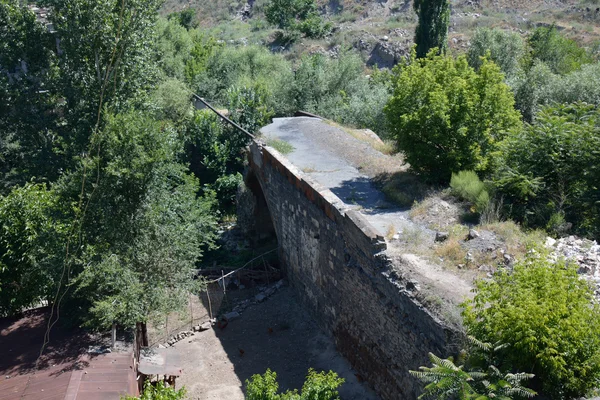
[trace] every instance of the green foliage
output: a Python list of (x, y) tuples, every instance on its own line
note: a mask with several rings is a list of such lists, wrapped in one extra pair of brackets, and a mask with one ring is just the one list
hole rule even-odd
[(553, 73), (547, 65), (537, 62), (527, 73), (515, 80), (512, 84), (515, 92), (516, 106), (522, 113), (525, 121), (532, 122), (535, 116), (543, 106), (555, 103), (567, 103), (584, 102), (600, 106), (600, 63), (586, 64), (579, 69), (566, 75), (558, 75)]
[(267, 92), (261, 87), (251, 87), (231, 88), (228, 92), (228, 107), (231, 119), (249, 132), (255, 134), (259, 129), (268, 124), (273, 113), (267, 106)]
[(478, 70), (486, 57), (495, 62), (507, 77), (511, 77), (515, 75), (519, 72), (522, 58), (525, 53), (525, 43), (519, 34), (498, 29), (481, 28), (477, 30), (471, 39), (467, 57), (470, 65), (476, 70)]
[(513, 132), (501, 145), (498, 152), (498, 169), (493, 178), (495, 185), (503, 196), (512, 217), (523, 222), (528, 226), (549, 227), (555, 231), (561, 225), (560, 218), (575, 224), (575, 231), (586, 236), (600, 237), (600, 193), (597, 186), (600, 181), (600, 113), (597, 107), (579, 103), (545, 108), (541, 111), (533, 124), (527, 124), (524, 129)]
[(521, 113), (524, 120), (528, 122), (532, 122), (541, 105), (552, 100), (548, 94), (549, 88), (553, 86), (556, 81), (557, 77), (546, 64), (540, 62), (536, 62), (531, 69), (517, 78), (512, 84), (513, 90), (515, 94), (515, 106)]
[(171, 78), (167, 78), (159, 84), (151, 96), (151, 107), (156, 118), (162, 120), (170, 120), (175, 122), (179, 122), (189, 117), (192, 113), (191, 93), (184, 83), (176, 79)]
[(339, 394), (337, 388), (346, 381), (334, 372), (330, 371), (328, 373), (322, 372), (318, 373), (312, 369), (309, 369), (307, 377), (300, 394), (297, 390), (290, 391), (280, 394), (277, 393), (279, 388), (277, 381), (277, 375), (269, 369), (262, 375), (253, 375), (251, 379), (246, 381), (247, 389), (246, 398), (249, 400), (339, 400)]
[(198, 27), (198, 22), (196, 18), (196, 9), (192, 8), (187, 8), (179, 12), (172, 13), (168, 15), (168, 19), (172, 19), (176, 21), (183, 27), (188, 30)]
[(452, 174), (450, 184), (453, 193), (463, 199), (468, 201), (474, 205), (475, 211), (480, 213), (488, 207), (490, 202), (490, 197), (485, 185), (474, 171), (460, 171), (460, 172)]
[[(429, 398), (442, 400), (449, 399), (467, 400), (471, 399), (482, 400), (508, 400), (520, 398), (530, 398), (536, 395), (534, 391), (522, 386), (522, 380), (531, 379), (533, 375), (524, 373), (516, 374), (500, 372), (494, 365), (488, 365), (485, 372), (478, 368), (471, 370), (466, 370), (464, 365), (457, 366), (452, 359), (442, 359), (429, 352), (429, 357), (433, 367), (420, 367), (420, 371), (409, 371), (412, 375), (427, 384), (418, 399), (425, 399)], [(480, 343), (485, 347), (492, 347), (488, 344)]]
[(263, 47), (253, 46), (248, 46), (241, 48), (228, 47), (220, 48), (214, 48), (207, 57), (202, 69), (191, 78), (191, 88), (196, 93), (216, 104), (225, 105), (229, 102), (228, 90), (237, 87), (250, 87), (259, 88), (265, 92), (264, 96), (268, 103), (268, 108), (275, 110), (279, 115), (281, 110), (287, 103), (281, 96), (287, 89), (287, 85), (294, 80), (290, 64), (285, 61), (282, 56), (273, 54)]
[[(322, 38), (330, 32), (333, 26), (329, 23), (324, 23), (318, 12), (315, 0), (271, 0), (266, 6), (264, 10), (265, 16), (268, 22), (287, 32), (296, 32), (301, 33), (310, 38)], [(289, 42), (293, 41), (291, 36), (286, 38)], [(284, 33), (288, 36), (291, 33)]]
[(185, 125), (184, 138), (186, 153), (185, 160), (190, 163), (190, 169), (204, 184), (203, 191), (209, 193), (213, 191), (216, 192), (219, 208), (225, 212), (234, 210), (237, 187), (241, 180), (241, 172), (243, 168), (243, 149), (247, 144), (249, 139), (241, 133), (228, 125), (224, 125), (222, 121), (212, 111), (195, 111), (194, 117)]
[[(126, 327), (145, 320), (157, 313), (167, 313), (186, 303), (188, 293), (198, 291), (200, 282), (194, 279), (196, 264), (205, 249), (213, 243), (216, 226), (213, 197), (209, 194), (199, 197), (199, 183), (182, 164), (174, 161), (183, 144), (177, 139), (177, 134), (171, 127), (139, 113), (110, 116), (101, 137), (101, 165), (96, 165), (99, 160), (90, 161), (89, 170), (99, 170), (100, 176), (96, 184), (92, 177), (82, 182), (81, 170), (70, 174), (56, 184), (57, 190), (66, 201), (74, 196), (83, 185), (87, 186), (86, 195), (89, 201), (81, 234), (86, 245), (80, 257), (81, 263), (72, 270), (76, 297), (90, 304), (90, 315), (85, 315), (87, 323), (108, 328), (114, 320)], [(94, 199), (95, 192), (102, 195)]]
[(146, 381), (143, 392), (140, 397), (132, 397), (130, 396), (122, 397), (122, 400), (184, 400), (186, 392), (185, 388), (177, 390), (171, 387), (160, 381), (153, 386), (150, 381)]
[[(21, 6), (18, 1), (2, 0), (0, 6), (0, 86), (0, 193), (7, 193), (11, 186), (24, 184), (34, 177), (37, 182), (44, 181), (44, 177), (54, 178), (58, 172), (58, 160), (53, 150), (57, 137), (54, 124), (56, 118), (54, 114), (56, 98), (52, 89), (56, 71), (53, 67), (55, 59), (51, 46), (54, 40), (42, 25), (36, 21), (36, 17), (25, 5)], [(47, 93), (41, 95), (37, 93), (42, 90)]]
[(62, 261), (63, 241), (68, 236), (68, 226), (56, 218), (60, 216), (60, 201), (54, 192), (49, 190), (43, 185), (26, 184), (22, 187), (15, 187), (6, 197), (0, 197), (0, 316), (11, 315), (20, 311), (24, 308), (34, 306), (42, 300), (51, 299), (56, 289), (55, 284), (60, 275), (59, 267)]
[(102, 97), (104, 105), (111, 105), (113, 113), (124, 109), (129, 101), (134, 99), (153, 82), (154, 76), (152, 57), (154, 25), (161, 0), (130, 0), (126, 4), (119, 0), (107, 0), (91, 3), (86, 0), (48, 0), (48, 4), (53, 8), (50, 17), (56, 31), (56, 36), (61, 38), (60, 45), (62, 56), (58, 58), (61, 71), (62, 84), (69, 88), (65, 92), (68, 107), (82, 113), (94, 123)]
[(579, 398), (600, 384), (600, 306), (593, 301), (593, 293), (588, 283), (578, 277), (576, 266), (561, 261), (554, 263), (536, 252), (530, 252), (526, 258), (515, 265), (513, 271), (501, 270), (492, 279), (477, 281), (474, 299), (466, 303), (463, 314), (468, 333), (482, 341), (494, 343), (510, 343), (510, 346), (499, 349), (497, 355), (502, 367), (512, 371), (529, 371), (535, 374), (543, 388), (544, 394), (554, 399), (570, 399)]
[(430, 180), (449, 181), (452, 172), (464, 170), (486, 171), (490, 169), (489, 156), (506, 133), (520, 124), (519, 113), (513, 109), (514, 101), (510, 90), (503, 81), (503, 75), (494, 63), (485, 60), (477, 73), (469, 66), (465, 57), (455, 58), (437, 55), (432, 50), (427, 58), (413, 59), (409, 65), (395, 68), (393, 77), (394, 93), (384, 109), (393, 136), (413, 170)]
[(414, 9), (418, 16), (418, 22), (415, 33), (415, 40), (417, 56), (419, 58), (426, 57), (432, 49), (437, 49), (438, 52), (443, 54), (447, 51), (448, 30), (450, 15), (450, 4), (448, 0), (415, 0), (413, 4)]
[(528, 43), (531, 50), (530, 57), (532, 61), (538, 60), (547, 64), (554, 73), (563, 75), (579, 69), (584, 64), (592, 62), (591, 56), (573, 40), (566, 38), (560, 34), (554, 25), (550, 27), (539, 27), (532, 33), (528, 39)]

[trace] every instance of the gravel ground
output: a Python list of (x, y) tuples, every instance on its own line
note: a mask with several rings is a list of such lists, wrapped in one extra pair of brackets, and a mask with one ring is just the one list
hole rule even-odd
[(333, 340), (322, 332), (307, 312), (297, 301), (290, 288), (284, 287), (264, 302), (247, 308), (240, 318), (233, 320), (224, 329), (216, 328), (202, 332), (183, 340), (166, 350), (175, 353), (184, 374), (177, 380), (177, 386), (184, 385), (187, 390), (187, 398), (197, 400), (213, 399), (226, 400), (244, 400), (245, 380), (256, 374), (263, 374), (268, 367), (277, 373), (281, 391), (301, 387), (309, 368), (320, 370), (333, 370), (347, 380), (340, 389), (341, 399), (346, 400), (374, 400), (379, 399), (354, 373), (349, 364), (336, 350)]

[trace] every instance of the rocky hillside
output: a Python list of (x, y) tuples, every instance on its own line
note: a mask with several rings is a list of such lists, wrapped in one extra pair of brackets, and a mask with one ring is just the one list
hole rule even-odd
[[(360, 51), (368, 65), (391, 66), (411, 48), (416, 20), (411, 0), (319, 0), (321, 13), (336, 26), (334, 32), (325, 40), (303, 40), (290, 49), (281, 49), (274, 45), (274, 30), (265, 22), (262, 10), (269, 0), (167, 0), (163, 8), (165, 14), (191, 7), (196, 10), (199, 24), (220, 39), (233, 43), (271, 45), (276, 50), (286, 50), (293, 57), (301, 54), (318, 52), (333, 55), (346, 48), (352, 47)], [(454, 51), (460, 52), (467, 48), (471, 36), (478, 27), (495, 27), (515, 31), (524, 35), (536, 27), (554, 24), (565, 34), (586, 46), (597, 46), (600, 41), (600, 0), (532, 0), (528, 1), (506, 0), (452, 0), (452, 10), (449, 36), (450, 46)]]

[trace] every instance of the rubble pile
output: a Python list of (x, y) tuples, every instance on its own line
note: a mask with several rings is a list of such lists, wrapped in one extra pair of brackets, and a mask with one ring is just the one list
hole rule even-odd
[(552, 250), (551, 257), (555, 260), (562, 257), (578, 264), (578, 273), (584, 278), (594, 284), (596, 297), (600, 300), (600, 246), (597, 242), (586, 239), (582, 239), (575, 236), (570, 236), (556, 240), (548, 237), (545, 245)]

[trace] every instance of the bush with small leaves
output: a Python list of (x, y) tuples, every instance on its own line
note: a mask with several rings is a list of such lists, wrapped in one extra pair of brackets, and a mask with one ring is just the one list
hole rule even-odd
[(533, 124), (528, 124), (521, 130), (514, 131), (500, 144), (496, 162), (498, 168), (491, 177), (498, 191), (504, 198), (506, 207), (511, 217), (531, 227), (559, 227), (563, 224), (556, 218), (560, 217), (574, 225), (575, 232), (589, 237), (600, 238), (600, 193), (597, 186), (600, 178), (600, 111), (597, 107), (581, 103), (566, 105), (559, 105), (545, 108), (538, 115)]
[(545, 395), (553, 399), (578, 399), (600, 385), (600, 305), (594, 301), (593, 292), (588, 283), (577, 275), (577, 266), (560, 261), (552, 263), (543, 253), (531, 251), (526, 258), (515, 265), (512, 271), (502, 269), (490, 279), (477, 281), (474, 298), (464, 304), (464, 321), (469, 334), (484, 342), (511, 344), (498, 350), (497, 355), (502, 367), (508, 370), (534, 373)]
[(294, 390), (289, 390), (284, 393), (278, 394), (279, 385), (277, 382), (277, 374), (269, 369), (262, 375), (253, 375), (251, 379), (246, 381), (247, 386), (246, 395), (246, 400), (339, 400), (338, 387), (343, 384), (345, 380), (339, 377), (335, 372), (329, 371), (328, 373), (322, 372), (318, 373), (310, 368), (301, 392)]
[(485, 185), (474, 171), (460, 171), (460, 172), (452, 174), (450, 184), (453, 194), (473, 204), (474, 208), (474, 211), (480, 213), (486, 209), (490, 202), (490, 197)]
[(470, 65), (478, 71), (483, 62), (483, 59), (487, 56), (499, 66), (502, 71), (507, 77), (511, 77), (517, 74), (520, 69), (521, 60), (525, 53), (525, 43), (519, 34), (498, 29), (481, 28), (477, 30), (471, 40), (471, 44), (468, 51), (468, 60)]
[(413, 171), (432, 181), (449, 182), (452, 172), (466, 170), (485, 172), (490, 169), (490, 153), (495, 150), (497, 142), (504, 138), (506, 132), (520, 125), (520, 115), (514, 108), (514, 99), (497, 65), (490, 61), (485, 61), (477, 72), (469, 66), (465, 57), (438, 56), (434, 50), (425, 58), (416, 60), (414, 54), (408, 66), (395, 67), (392, 79), (394, 91), (384, 110), (388, 120), (391, 134), (404, 154)]
[(565, 37), (560, 34), (554, 25), (549, 27), (539, 27), (528, 37), (528, 44), (531, 49), (530, 58), (532, 62), (538, 60), (547, 64), (554, 73), (563, 75), (579, 69), (584, 65), (593, 61), (591, 56), (573, 40)]

